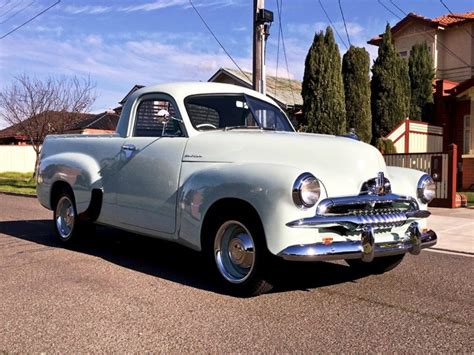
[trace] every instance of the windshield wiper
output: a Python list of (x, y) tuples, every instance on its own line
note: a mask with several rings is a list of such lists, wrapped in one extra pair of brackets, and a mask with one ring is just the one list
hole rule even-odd
[(238, 125), (240, 126), (228, 126), (224, 128), (225, 131), (237, 129), (253, 129), (264, 130), (275, 131), (275, 128), (268, 127), (252, 126)]

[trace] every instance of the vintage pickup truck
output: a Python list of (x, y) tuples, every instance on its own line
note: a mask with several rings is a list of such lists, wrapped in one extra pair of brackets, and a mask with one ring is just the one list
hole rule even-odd
[(134, 92), (126, 102), (115, 134), (97, 136), (77, 135), (48, 136), (43, 145), (37, 177), (37, 195), (43, 206), (54, 211), (54, 225), (57, 236), (64, 243), (72, 243), (84, 234), (83, 226), (92, 223), (102, 224), (153, 237), (174, 241), (204, 253), (228, 292), (253, 295), (268, 291), (271, 287), (270, 276), (272, 260), (313, 261), (344, 259), (352, 266), (379, 273), (390, 270), (400, 263), (405, 253), (418, 254), (420, 250), (436, 243), (437, 235), (426, 227), (427, 205), (435, 195), (435, 185), (430, 176), (420, 171), (386, 166), (380, 152), (370, 145), (344, 137), (297, 133), (283, 111), (268, 97), (238, 86), (212, 83), (179, 83), (147, 87)]

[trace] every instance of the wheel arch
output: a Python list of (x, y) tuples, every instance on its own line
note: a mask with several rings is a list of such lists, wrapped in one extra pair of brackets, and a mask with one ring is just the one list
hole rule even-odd
[[(85, 220), (93, 222), (99, 217), (102, 205), (103, 193), (102, 189), (93, 189), (91, 192), (91, 196), (89, 205), (87, 209), (83, 212), (78, 215), (81, 220)], [(75, 195), (72, 187), (66, 182), (62, 180), (57, 180), (59, 181), (54, 182), (51, 188), (50, 201), (50, 205), (54, 211), (56, 204), (60, 196), (64, 191), (70, 194), (75, 205)]]
[(219, 214), (227, 212), (233, 212), (244, 213), (249, 215), (254, 218), (258, 222), (258, 226), (260, 230), (263, 235), (263, 241), (266, 247), (266, 243), (265, 232), (263, 226), (261, 217), (258, 212), (256, 208), (249, 202), (243, 199), (226, 197), (228, 198), (222, 198), (214, 202), (207, 210), (204, 217), (200, 232), (200, 244), (202, 249), (206, 242), (206, 238), (209, 238), (208, 233), (212, 225), (213, 219)]

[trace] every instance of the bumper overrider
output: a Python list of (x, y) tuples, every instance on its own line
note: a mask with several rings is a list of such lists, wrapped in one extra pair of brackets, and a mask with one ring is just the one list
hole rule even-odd
[[(360, 240), (337, 241), (329, 243), (318, 243), (302, 245), (293, 245), (286, 248), (278, 254), (282, 259), (298, 261), (318, 261), (342, 259), (360, 259), (365, 262), (370, 262), (376, 257), (407, 253), (418, 255), (423, 248), (431, 247), (436, 244), (437, 236), (433, 230), (420, 230), (418, 220), (429, 217), (430, 211), (420, 210), (417, 201), (410, 197), (393, 194), (381, 195), (364, 195), (324, 199), (319, 203), (315, 216), (297, 220), (287, 223), (287, 227), (298, 228), (323, 228), (327, 230), (343, 230), (352, 235), (360, 235)], [(394, 241), (375, 243), (375, 233), (389, 230), (394, 227), (402, 228), (406, 226), (405, 235)]]

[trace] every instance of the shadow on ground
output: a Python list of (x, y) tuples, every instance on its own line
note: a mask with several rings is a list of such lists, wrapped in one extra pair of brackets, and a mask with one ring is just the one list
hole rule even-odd
[[(224, 294), (224, 290), (216, 286), (211, 277), (212, 272), (207, 268), (201, 254), (171, 242), (166, 242), (129, 233), (115, 229), (98, 226), (94, 235), (84, 236), (80, 243), (70, 248), (75, 251), (99, 257), (103, 259), (126, 268), (193, 287)], [(347, 282), (353, 282), (366, 275), (356, 272), (342, 264), (321, 262), (317, 263), (298, 263), (280, 262), (275, 265), (274, 293), (297, 290), (309, 290), (315, 288)], [(0, 222), (0, 233), (50, 247), (65, 248), (55, 237), (51, 220), (24, 220)]]

